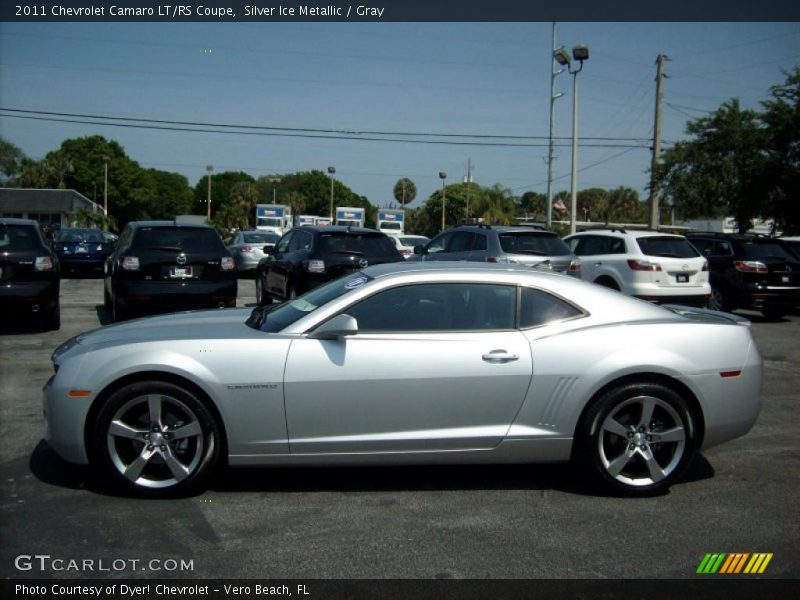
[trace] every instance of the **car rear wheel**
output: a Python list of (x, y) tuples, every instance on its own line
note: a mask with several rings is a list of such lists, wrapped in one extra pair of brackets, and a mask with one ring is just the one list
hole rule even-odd
[(576, 457), (591, 480), (609, 492), (637, 496), (648, 495), (665, 490), (687, 467), (696, 449), (696, 429), (694, 419), (685, 400), (673, 390), (663, 385), (654, 383), (632, 383), (613, 388), (598, 399), (585, 415), (579, 435)]
[(256, 302), (257, 306), (263, 306), (265, 302), (263, 284), (260, 276), (256, 275), (255, 283), (256, 297)]
[(123, 321), (128, 317), (127, 310), (122, 307), (118, 299), (114, 296), (111, 300), (111, 304), (112, 320), (115, 322)]
[(60, 309), (60, 305), (57, 301), (54, 306), (49, 310), (42, 313), (41, 320), (41, 327), (46, 331), (59, 330), (61, 325)]
[(712, 310), (729, 312), (730, 307), (720, 290), (712, 286), (707, 306), (706, 307)]
[(95, 455), (104, 471), (116, 484), (139, 495), (155, 497), (183, 494), (201, 489), (218, 460), (220, 443), (218, 427), (211, 413), (197, 397), (185, 388), (166, 382), (148, 381), (129, 384), (113, 394), (99, 412), (95, 425), (93, 438)]

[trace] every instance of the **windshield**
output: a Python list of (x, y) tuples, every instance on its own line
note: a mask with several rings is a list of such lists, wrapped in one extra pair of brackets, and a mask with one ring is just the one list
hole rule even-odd
[(248, 326), (263, 331), (273, 333), (280, 331), (304, 317), (323, 305), (352, 291), (373, 279), (360, 271), (335, 280), (314, 289), (293, 300), (275, 305), (268, 305), (255, 308), (246, 322)]
[(7, 252), (32, 250), (41, 248), (36, 228), (29, 225), (12, 225), (0, 224), (0, 253)]
[(639, 238), (637, 242), (641, 250), (645, 255), (650, 256), (682, 258), (692, 258), (700, 256), (699, 252), (683, 237), (667, 236), (661, 237), (649, 237)]
[(380, 226), (381, 229), (394, 230), (400, 230), (401, 228), (401, 224), (397, 222), (382, 222)]
[(351, 254), (361, 256), (394, 256), (398, 253), (394, 244), (387, 236), (375, 234), (335, 233), (326, 233), (319, 236), (317, 243), (317, 249), (320, 254)]
[(257, 226), (266, 227), (275, 227), (280, 228), (283, 224), (283, 220), (280, 218), (262, 218), (257, 218)]

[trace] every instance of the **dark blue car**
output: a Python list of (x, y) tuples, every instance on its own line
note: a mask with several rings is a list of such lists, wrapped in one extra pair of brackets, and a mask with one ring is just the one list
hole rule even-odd
[(54, 236), (52, 244), (61, 265), (62, 275), (93, 275), (102, 276), (106, 257), (113, 251), (114, 244), (109, 235), (97, 228), (65, 228), (59, 230)]

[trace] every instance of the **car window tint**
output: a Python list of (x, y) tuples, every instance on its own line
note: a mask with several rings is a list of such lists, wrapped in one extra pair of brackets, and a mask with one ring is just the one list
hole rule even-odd
[(552, 322), (575, 317), (583, 314), (580, 310), (563, 300), (543, 291), (530, 288), (523, 288), (521, 293), (520, 328), (524, 329), (539, 326)]
[(458, 231), (454, 233), (446, 247), (446, 252), (466, 252), (471, 250), (475, 236), (475, 234), (471, 232)]
[(487, 250), (488, 247), (487, 242), (487, 237), (482, 234), (476, 234), (474, 243), (473, 250), (480, 251)]
[(133, 241), (133, 250), (147, 250), (171, 252), (177, 251), (182, 252), (209, 252), (226, 251), (219, 234), (214, 230), (209, 228), (173, 227), (142, 227), (137, 232)]
[(746, 258), (751, 260), (766, 259), (794, 260), (793, 256), (785, 248), (780, 242), (764, 241), (754, 241), (743, 244)]
[(610, 237), (605, 239), (606, 247), (605, 254), (626, 254), (626, 247), (625, 240), (621, 238)]
[(370, 233), (366, 234), (344, 233), (322, 233), (317, 240), (317, 251), (321, 254), (331, 253), (336, 254), (350, 254), (358, 256), (400, 256), (393, 241), (387, 235)]
[(23, 251), (39, 249), (41, 246), (37, 232), (35, 227), (26, 225), (0, 225), (0, 246), (3, 252)]
[(288, 249), (290, 252), (294, 251), (310, 249), (313, 238), (311, 234), (305, 231), (298, 230), (295, 233), (289, 244)]
[(427, 248), (427, 253), (436, 253), (444, 251), (445, 248), (453, 234), (452, 232), (447, 232), (437, 237), (432, 240)]
[(360, 332), (408, 332), (506, 330), (514, 328), (516, 297), (516, 287), (507, 285), (450, 283), (446, 284), (421, 284), (398, 287), (378, 293), (346, 309), (346, 313), (356, 318)]
[(592, 236), (586, 236), (579, 238), (574, 238), (570, 240), (571, 243), (577, 240), (577, 242), (573, 249), (574, 253), (580, 256), (602, 254), (606, 253), (606, 245), (603, 237)]
[(658, 236), (656, 237), (647, 237), (639, 238), (637, 242), (642, 252), (648, 256), (664, 257), (683, 258), (693, 258), (699, 256), (698, 252), (684, 237), (666, 236)]
[(276, 234), (266, 232), (264, 233), (256, 233), (240, 234), (237, 239), (238, 243), (275, 243), (280, 237)]
[(276, 253), (285, 253), (288, 249), (290, 243), (296, 232), (295, 231), (291, 231), (285, 235), (278, 243), (275, 249)]
[(555, 234), (527, 232), (510, 232), (499, 235), (500, 244), (503, 251), (510, 254), (523, 254), (547, 256), (560, 255), (565, 255), (570, 253), (569, 246)]

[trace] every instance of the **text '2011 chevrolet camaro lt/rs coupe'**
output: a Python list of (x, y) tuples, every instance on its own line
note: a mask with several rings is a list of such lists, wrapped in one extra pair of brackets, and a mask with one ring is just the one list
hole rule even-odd
[(73, 463), (90, 464), (127, 490), (150, 496), (184, 494), (204, 488), (216, 465), (247, 466), (575, 462), (581, 474), (613, 493), (644, 495), (663, 490), (680, 476), (695, 452), (745, 434), (753, 426), (760, 408), (762, 362), (745, 318), (694, 308), (656, 306), (568, 276), (505, 265), (395, 263), (370, 267), (323, 285), (285, 303), (249, 309), (187, 312), (136, 320), (79, 335), (54, 350), (55, 375), (44, 386), (45, 437), (61, 457)]

